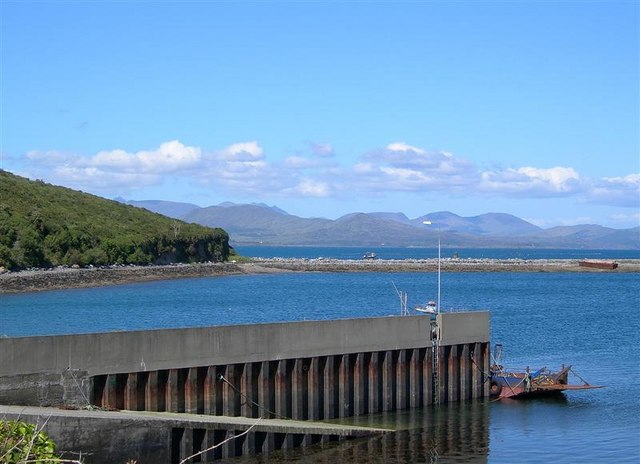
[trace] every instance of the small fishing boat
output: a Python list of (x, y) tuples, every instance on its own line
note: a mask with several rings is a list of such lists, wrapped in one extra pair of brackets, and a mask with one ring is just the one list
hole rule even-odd
[[(504, 368), (500, 363), (501, 345), (497, 344), (495, 352), (499, 354), (494, 355), (494, 363), (491, 367), (489, 376), (490, 388), (490, 396), (500, 398), (526, 398), (555, 395), (568, 390), (572, 391), (602, 388), (602, 386), (591, 385), (574, 372), (570, 366), (564, 366), (559, 370), (555, 372), (549, 370), (545, 367), (533, 372), (527, 367), (524, 371), (516, 371)], [(583, 384), (569, 384), (569, 372), (573, 373)]]
[(368, 252), (363, 255), (362, 259), (367, 260), (373, 260), (377, 259), (377, 256), (375, 252)]

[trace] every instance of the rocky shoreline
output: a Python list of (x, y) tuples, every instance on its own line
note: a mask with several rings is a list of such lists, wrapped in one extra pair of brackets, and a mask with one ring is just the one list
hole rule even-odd
[[(248, 274), (286, 272), (435, 272), (438, 267), (437, 259), (412, 260), (344, 260), (320, 258), (314, 259), (276, 258), (264, 259), (256, 258), (251, 261), (245, 262), (185, 264), (158, 266), (114, 266), (95, 268), (57, 268), (46, 270), (32, 270), (0, 273), (0, 294), (31, 292), (62, 289), (107, 286), (135, 282), (142, 282), (186, 278)], [(640, 260), (617, 260), (618, 268), (614, 270), (605, 270), (581, 267), (578, 260), (559, 259), (555, 260), (489, 259), (458, 259), (446, 258), (441, 261), (442, 272), (591, 272), (636, 273), (640, 272)]]
[(0, 274), (0, 294), (30, 292), (62, 289), (106, 286), (127, 283), (183, 278), (238, 274), (242, 273), (235, 265), (227, 263), (219, 264), (177, 265), (155, 266), (116, 266), (89, 268), (72, 268), (64, 267), (42, 270), (30, 270)]

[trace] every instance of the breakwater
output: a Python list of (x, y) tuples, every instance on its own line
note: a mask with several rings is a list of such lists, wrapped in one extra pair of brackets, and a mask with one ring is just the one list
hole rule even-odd
[[(487, 312), (442, 313), (436, 317), (418, 316), (372, 318), (112, 333), (0, 339), (0, 403), (38, 406), (97, 407), (102, 410), (125, 410), (273, 420), (284, 420), (284, 428), (251, 432), (231, 454), (249, 454), (344, 439), (348, 434), (313, 433), (299, 428), (298, 421), (316, 421), (406, 409), (487, 396), (488, 390), (483, 375), (489, 364), (489, 316)], [(171, 427), (170, 444), (166, 450), (167, 460), (176, 462), (228, 434), (235, 436), (238, 427), (221, 425), (195, 428), (187, 421)], [(140, 462), (150, 462), (134, 439), (129, 445), (121, 444), (121, 451), (129, 453)], [(88, 452), (100, 453), (87, 442)]]
[[(287, 272), (436, 272), (438, 267), (437, 259), (394, 259), (362, 260), (319, 258), (315, 259), (295, 258), (255, 258), (250, 262), (180, 264), (160, 266), (121, 266), (117, 265), (93, 268), (73, 268), (65, 267), (0, 273), (0, 294), (31, 292), (70, 288), (96, 287), (121, 284), (132, 282), (144, 282), (173, 279), (244, 274), (257, 274)], [(505, 259), (471, 258), (462, 259), (444, 258), (441, 262), (442, 272), (595, 272), (640, 273), (640, 259), (617, 259), (618, 267), (613, 270), (605, 270), (581, 267), (578, 259)]]

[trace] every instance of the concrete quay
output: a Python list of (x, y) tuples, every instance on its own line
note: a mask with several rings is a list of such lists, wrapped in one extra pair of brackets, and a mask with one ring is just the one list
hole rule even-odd
[[(48, 434), (58, 443), (64, 445), (59, 448), (69, 460), (81, 458), (84, 463), (99, 462), (126, 462), (134, 457), (138, 463), (178, 462), (198, 453), (202, 453), (192, 462), (211, 462), (238, 456), (292, 449), (297, 447), (336, 442), (391, 432), (392, 429), (292, 420), (216, 416), (159, 412), (84, 410), (66, 410), (54, 408), (15, 406), (0, 406), (0, 417), (8, 419), (21, 419), (45, 428)], [(81, 450), (72, 453), (68, 450)]]
[[(106, 411), (72, 411), (51, 415), (46, 428), (63, 449), (87, 452), (83, 442), (94, 443), (87, 430), (104, 439), (86, 463), (111, 462), (119, 440), (130, 440), (129, 457), (141, 464), (148, 462), (179, 462), (190, 455), (230, 438), (234, 445), (227, 445), (226, 457), (311, 445), (384, 430), (333, 427), (319, 421), (421, 408), (432, 405), (487, 397), (489, 393), (484, 373), (489, 369), (489, 312), (459, 312), (434, 315), (405, 316), (127, 332), (0, 339), (0, 404), (19, 406), (80, 408), (95, 407)], [(151, 421), (140, 430), (124, 438), (122, 430), (137, 430), (135, 420)], [(253, 423), (256, 430), (239, 437)], [(137, 411), (115, 413), (108, 410)]]

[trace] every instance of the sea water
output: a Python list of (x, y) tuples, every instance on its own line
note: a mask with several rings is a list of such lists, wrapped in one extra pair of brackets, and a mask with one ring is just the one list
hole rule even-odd
[[(242, 245), (234, 247), (239, 255), (263, 258), (298, 258), (315, 259), (322, 258), (345, 259), (361, 259), (366, 253), (375, 253), (378, 259), (423, 259), (434, 258), (438, 256), (438, 247), (308, 247), (255, 245), (251, 246)], [(460, 259), (564, 259), (640, 259), (640, 250), (567, 249), (550, 249), (534, 247), (524, 248), (472, 248), (474, 249), (446, 247), (441, 249), (442, 258), (451, 258), (455, 255)]]
[[(556, 369), (567, 363), (583, 378), (603, 389), (566, 393), (555, 399), (519, 401), (481, 401), (435, 406), (416, 410), (354, 418), (350, 422), (395, 428), (397, 433), (285, 454), (273, 453), (269, 462), (369, 462), (373, 463), (464, 462), (564, 462), (640, 463), (640, 403), (638, 393), (640, 375), (640, 274), (618, 273), (517, 273), (443, 273), (442, 278), (442, 306), (444, 310), (481, 309), (490, 310), (492, 344), (503, 343), (505, 366)], [(399, 315), (400, 307), (393, 285), (409, 294), (409, 307), (436, 298), (436, 273), (287, 273), (283, 274), (212, 277), (2, 296), (0, 300), (0, 336), (25, 336), (269, 322)]]

